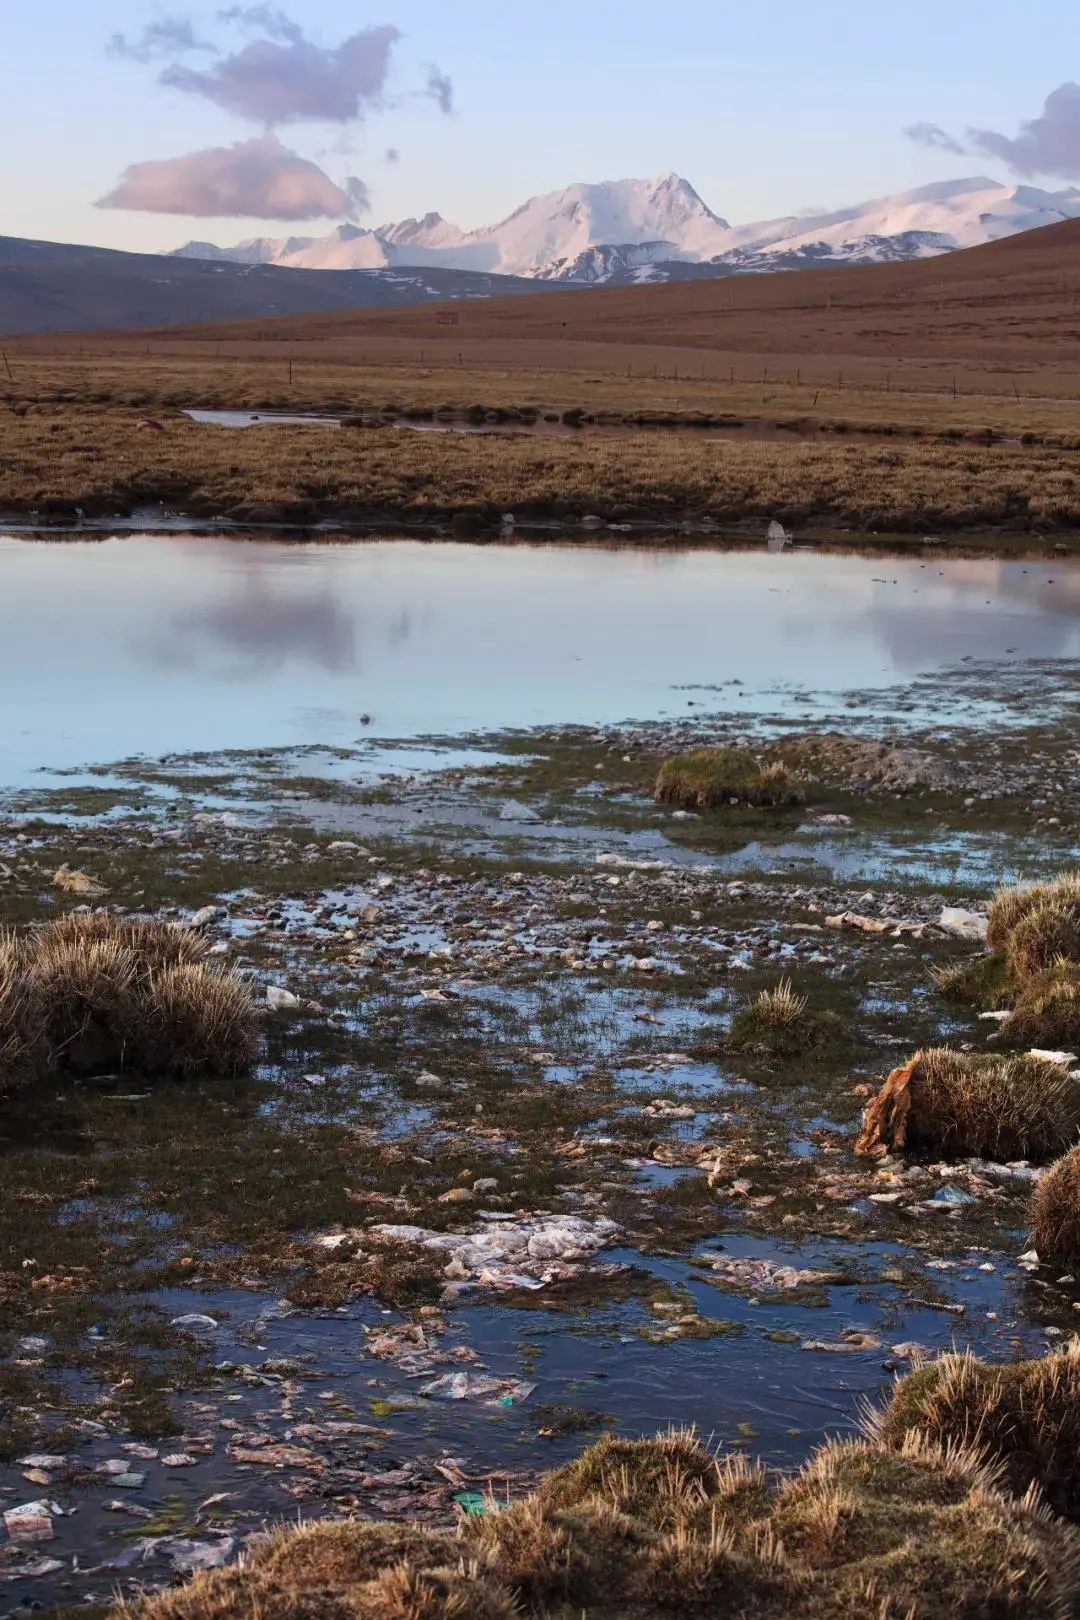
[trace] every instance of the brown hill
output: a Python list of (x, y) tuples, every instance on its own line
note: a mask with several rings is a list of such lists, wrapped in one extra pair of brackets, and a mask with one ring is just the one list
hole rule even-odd
[[(1076, 396), (1080, 391), (1080, 230), (1079, 219), (919, 263), (814, 270), (472, 301), (456, 306), (451, 325), (441, 324), (437, 305), (327, 313), (159, 330), (130, 339), (133, 348), (151, 340), (155, 352), (292, 356), (338, 363), (456, 365), (516, 370), (697, 377), (764, 381), (946, 389), (955, 378), (963, 391)], [(110, 334), (110, 347), (124, 349), (125, 334)]]

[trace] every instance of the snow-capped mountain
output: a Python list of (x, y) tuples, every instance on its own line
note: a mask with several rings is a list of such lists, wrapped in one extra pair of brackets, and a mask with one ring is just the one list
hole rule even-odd
[(325, 237), (254, 238), (227, 249), (195, 241), (176, 251), (180, 257), (306, 269), (383, 269), (396, 266), (435, 267), (562, 281), (611, 284), (807, 267), (825, 264), (863, 264), (929, 257), (1080, 216), (1080, 188), (1051, 192), (1030, 186), (1007, 186), (984, 177), (942, 182), (832, 212), (733, 226), (711, 210), (686, 180), (669, 173), (654, 179), (578, 184), (533, 198), (499, 224), (467, 232), (435, 213), (370, 230), (344, 224)]

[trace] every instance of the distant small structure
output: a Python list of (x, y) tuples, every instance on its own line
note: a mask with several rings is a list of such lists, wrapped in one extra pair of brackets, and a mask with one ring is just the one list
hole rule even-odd
[(435, 324), (439, 327), (458, 327), (460, 323), (460, 316), (458, 310), (438, 309), (435, 313)]

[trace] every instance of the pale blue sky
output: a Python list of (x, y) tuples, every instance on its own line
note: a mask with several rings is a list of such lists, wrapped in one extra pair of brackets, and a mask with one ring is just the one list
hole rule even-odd
[[(436, 208), (467, 228), (499, 219), (532, 194), (572, 182), (677, 171), (691, 180), (712, 207), (735, 223), (818, 206), (838, 206), (938, 179), (984, 172), (1008, 178), (1004, 165), (989, 158), (932, 151), (906, 140), (902, 127), (924, 119), (961, 133), (969, 125), (1015, 133), (1061, 81), (1080, 77), (1080, 12), (1071, 0), (909, 0), (889, 8), (854, 0), (680, 1), (662, 6), (637, 0), (462, 0), (375, 0), (360, 10), (352, 0), (298, 0), (287, 6), (319, 44), (334, 45), (359, 28), (393, 22), (403, 31), (388, 86), (401, 103), (355, 127), (353, 156), (327, 155), (339, 128), (297, 123), (277, 131), (287, 145), (320, 162), (335, 182), (356, 173), (372, 191), (368, 225)], [(105, 42), (118, 29), (132, 36), (152, 20), (184, 13), (218, 39), (217, 6), (114, 0), (33, 0), (5, 6), (0, 136), (3, 182), (0, 233), (146, 249), (168, 247), (194, 235), (226, 242), (249, 234), (327, 230), (330, 222), (284, 227), (242, 219), (205, 220), (94, 208), (130, 163), (250, 139), (260, 131), (209, 102), (156, 84), (157, 68), (107, 56)], [(454, 80), (457, 111), (450, 119), (419, 95), (433, 62)], [(1050, 187), (1066, 182), (1045, 174), (1032, 183)], [(385, 162), (387, 147), (400, 149), (400, 163)]]

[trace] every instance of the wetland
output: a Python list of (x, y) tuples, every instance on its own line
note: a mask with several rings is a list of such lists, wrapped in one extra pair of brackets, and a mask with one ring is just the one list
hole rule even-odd
[[(1060, 1347), (1075, 1328), (1080, 1286), (1067, 1268), (1033, 1259), (1029, 1204), (1042, 1164), (930, 1152), (856, 1155), (866, 1099), (921, 1047), (995, 1052), (1000, 1026), (941, 989), (942, 976), (983, 957), (977, 926), (999, 884), (1046, 879), (1077, 864), (1080, 568), (1071, 558), (624, 547), (583, 534), (572, 545), (60, 535), (0, 538), (0, 921), (22, 934), (81, 907), (164, 920), (202, 935), (210, 961), (241, 974), (260, 1009), (257, 1061), (232, 1080), (64, 1069), (0, 1101), (0, 1614), (111, 1600), (233, 1561), (267, 1526), (352, 1513), (442, 1527), (523, 1494), (601, 1435), (630, 1439), (684, 1423), (773, 1469), (798, 1467), (825, 1437), (849, 1436), (900, 1375), (957, 1347), (998, 1363)], [(771, 804), (722, 794), (706, 809), (655, 797), (664, 761), (700, 749), (736, 750), (792, 785)], [(826, 1037), (782, 1047), (739, 1037), (758, 998), (789, 986)]]

